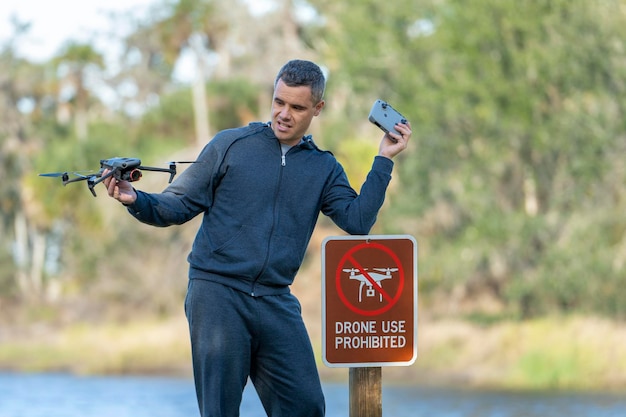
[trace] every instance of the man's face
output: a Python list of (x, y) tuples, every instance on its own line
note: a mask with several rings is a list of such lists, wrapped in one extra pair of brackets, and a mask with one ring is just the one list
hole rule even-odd
[(323, 100), (318, 103), (313, 103), (310, 86), (302, 86), (292, 87), (288, 86), (280, 79), (276, 85), (274, 92), (272, 104), (272, 129), (276, 137), (284, 144), (293, 145), (298, 144), (308, 129), (313, 118), (319, 114), (324, 106)]

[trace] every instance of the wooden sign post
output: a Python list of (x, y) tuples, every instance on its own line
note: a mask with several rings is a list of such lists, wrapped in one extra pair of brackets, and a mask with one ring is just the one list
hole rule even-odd
[(366, 368), (360, 367), (358, 368), (350, 368), (349, 375), (349, 380), (350, 410), (349, 417), (382, 417), (382, 367), (368, 367)]

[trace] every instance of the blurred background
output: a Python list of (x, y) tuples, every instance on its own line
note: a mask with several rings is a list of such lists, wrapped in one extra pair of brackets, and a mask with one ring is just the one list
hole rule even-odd
[[(366, 120), (370, 107), (378, 97), (389, 102), (413, 123), (411, 148), (397, 158), (392, 185), (372, 234), (411, 234), (419, 244), (419, 354), (415, 366), (385, 369), (385, 381), (525, 389), (623, 390), (626, 386), (626, 146), (626, 1), (599, 1), (433, 0), (261, 0), (159, 0), (88, 2), (30, 0), (22, 6), (1, 5), (0, 74), (0, 369), (33, 372), (67, 371), (77, 374), (190, 374), (187, 332), (182, 305), (187, 283), (187, 256), (199, 219), (182, 226), (159, 230), (136, 222), (98, 186), (94, 199), (83, 182), (63, 187), (59, 179), (37, 176), (45, 172), (98, 170), (100, 159), (123, 156), (140, 158), (145, 165), (166, 167), (170, 160), (192, 159), (217, 130), (269, 119), (274, 75), (289, 58), (315, 60), (328, 73), (327, 106), (311, 127), (317, 145), (333, 152), (345, 167), (356, 190), (368, 171), (382, 133)], [(301, 300), (316, 351), (320, 352), (320, 248), (323, 237), (342, 233), (322, 217), (293, 290)], [(167, 174), (146, 173), (137, 188), (158, 192), (167, 185)], [(345, 370), (335, 371), (319, 366), (325, 381), (345, 378)]]

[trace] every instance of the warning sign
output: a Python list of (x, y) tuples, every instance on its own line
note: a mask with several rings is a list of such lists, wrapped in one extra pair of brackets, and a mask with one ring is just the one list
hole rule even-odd
[(417, 243), (411, 235), (371, 235), (330, 237), (324, 240), (322, 249), (323, 345), (324, 361), (328, 367), (346, 367), (409, 365), (415, 361), (417, 354)]

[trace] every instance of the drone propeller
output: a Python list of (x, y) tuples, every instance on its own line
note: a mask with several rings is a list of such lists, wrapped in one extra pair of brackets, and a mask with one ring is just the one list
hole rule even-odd
[(81, 171), (70, 171), (58, 172), (44, 173), (40, 173), (39, 176), (50, 177), (61, 177), (67, 175), (85, 176), (85, 174), (87, 174), (91, 175), (96, 171), (92, 170), (83, 170)]
[[(61, 177), (64, 186), (69, 183), (87, 180), (95, 175), (92, 171), (79, 171), (77, 172), (63, 172), (45, 173), (39, 174), (39, 176), (48, 177)], [(70, 174), (76, 176), (76, 178), (70, 178)], [(88, 172), (89, 175), (82, 174), (82, 172)]]
[(192, 164), (197, 162), (199, 161), (171, 161), (173, 162), (169, 162), (170, 174), (171, 174), (168, 182), (171, 183), (173, 179), (176, 174), (176, 165), (179, 164)]
[(57, 177), (68, 176), (68, 172), (55, 172), (53, 173), (40, 173), (39, 176), (50, 177)]
[(380, 272), (384, 272), (388, 273), (393, 272), (397, 272), (398, 270), (398, 268), (372, 268), (375, 270)]
[[(357, 268), (347, 268), (342, 270), (344, 271), (342, 272), (348, 272), (352, 274), (361, 271)], [(366, 271), (369, 269), (367, 268), (362, 269), (365, 271)]]
[(39, 174), (39, 176), (48, 177), (62, 177), (62, 181), (64, 185), (68, 183), (66, 182), (69, 181), (69, 176), (68, 172), (57, 172), (55, 173), (43, 173)]

